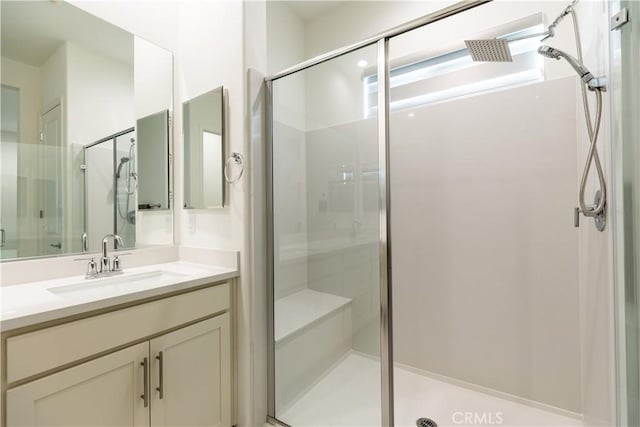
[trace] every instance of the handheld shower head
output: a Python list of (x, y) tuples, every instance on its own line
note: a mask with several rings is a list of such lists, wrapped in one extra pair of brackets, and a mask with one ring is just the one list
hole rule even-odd
[(559, 51), (551, 47), (543, 45), (538, 48), (537, 52), (541, 55), (547, 58), (559, 60), (560, 58)]
[(121, 170), (124, 164), (125, 164), (130, 161), (130, 158), (128, 157), (121, 157), (120, 162), (118, 166), (116, 174), (116, 178), (120, 178), (121, 176)]
[(548, 46), (543, 45), (538, 48), (538, 53), (543, 56), (547, 58), (559, 60), (563, 58), (571, 65), (578, 74), (585, 84), (590, 84), (588, 83), (595, 79), (595, 78), (589, 70), (581, 63), (577, 59), (570, 55), (558, 49)]

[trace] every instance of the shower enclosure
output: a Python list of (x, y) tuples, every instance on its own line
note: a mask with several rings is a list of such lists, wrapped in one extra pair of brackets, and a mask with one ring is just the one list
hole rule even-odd
[[(280, 425), (308, 426), (579, 425), (588, 419), (604, 419), (614, 388), (592, 386), (607, 376), (611, 366), (589, 359), (610, 350), (607, 329), (592, 327), (601, 311), (597, 304), (609, 297), (604, 272), (609, 266), (604, 243), (585, 249), (580, 242), (605, 242), (607, 234), (583, 217), (579, 229), (574, 225), (581, 175), (590, 142), (580, 99), (581, 81), (567, 63), (552, 63), (538, 54), (540, 38), (520, 37), (542, 33), (559, 7), (555, 2), (520, 2), (516, 14), (506, 2), (468, 1), (449, 7), (349, 47), (312, 60), (268, 78), (267, 176), (268, 180), (269, 412), (270, 420)], [(511, 62), (474, 62), (465, 46), (464, 39), (510, 38)], [(576, 49), (571, 31), (544, 42), (569, 53)], [(590, 175), (585, 194), (592, 200), (600, 182)], [(592, 57), (585, 60), (595, 75), (607, 72)]]

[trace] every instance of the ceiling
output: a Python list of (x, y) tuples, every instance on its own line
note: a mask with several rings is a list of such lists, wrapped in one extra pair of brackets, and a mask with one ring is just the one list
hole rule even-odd
[(346, 1), (331, 0), (317, 1), (298, 1), (295, 0), (291, 1), (285, 1), (290, 8), (298, 17), (304, 21), (312, 20), (332, 9), (342, 6)]
[(74, 43), (106, 56), (128, 64), (133, 64), (133, 35), (86, 12), (65, 2), (59, 1), (2, 1), (0, 5), (1, 9), (1, 54), (14, 60), (38, 67), (42, 65), (65, 40)]

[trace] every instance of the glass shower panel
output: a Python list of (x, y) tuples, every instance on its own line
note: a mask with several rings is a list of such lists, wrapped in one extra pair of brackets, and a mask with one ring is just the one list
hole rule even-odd
[[(582, 425), (572, 414), (581, 414), (581, 362), (578, 270), (578, 232), (572, 221), (577, 192), (576, 149), (586, 147), (577, 128), (577, 80), (569, 66), (556, 72), (553, 79), (545, 80), (545, 63), (537, 53), (538, 39), (512, 43), (513, 62), (495, 63), (472, 61), (465, 48), (464, 39), (490, 38), (540, 28), (542, 13), (555, 13), (554, 2), (524, 3), (515, 10), (498, 1), (390, 39), (390, 149), (393, 321), (395, 425), (412, 427), (423, 417), (444, 425)], [(570, 46), (556, 45), (571, 52)]]
[(17, 88), (1, 85), (1, 109), (3, 114), (0, 122), (1, 130), (0, 152), (1, 170), (1, 182), (0, 227), (0, 259), (17, 257), (18, 229), (18, 165), (19, 133), (19, 100), (20, 94)]
[(274, 278), (275, 416), (280, 420), (293, 426), (367, 426), (380, 425), (379, 298), (379, 214), (380, 204), (376, 99), (372, 89), (376, 80), (376, 46), (370, 46), (274, 81), (272, 86), (273, 112), (273, 248)]

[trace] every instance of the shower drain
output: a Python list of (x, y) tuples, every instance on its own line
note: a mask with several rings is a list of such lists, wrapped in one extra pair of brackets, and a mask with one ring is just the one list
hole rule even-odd
[(427, 418), (419, 418), (416, 422), (417, 427), (438, 427), (437, 423), (431, 419)]

